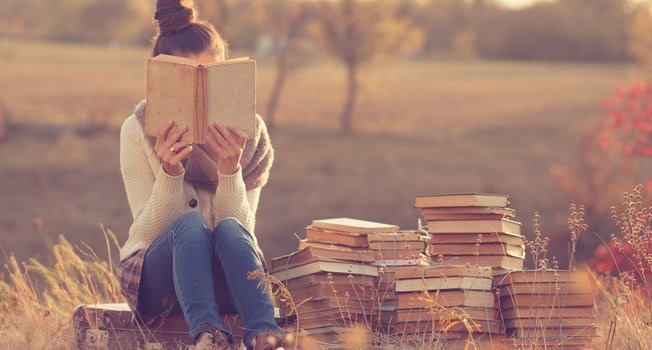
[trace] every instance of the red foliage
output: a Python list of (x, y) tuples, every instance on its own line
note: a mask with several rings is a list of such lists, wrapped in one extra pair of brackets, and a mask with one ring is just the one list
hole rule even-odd
[(628, 155), (632, 155), (652, 157), (652, 84), (645, 82), (640, 82), (627, 85), (620, 85), (612, 97), (603, 101), (603, 106), (611, 116), (610, 127), (615, 133), (619, 146), (624, 153)]

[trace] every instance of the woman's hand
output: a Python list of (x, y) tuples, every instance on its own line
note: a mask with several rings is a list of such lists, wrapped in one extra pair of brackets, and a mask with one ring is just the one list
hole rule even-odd
[(188, 127), (179, 128), (171, 134), (169, 133), (174, 125), (174, 121), (169, 121), (161, 128), (156, 138), (154, 149), (162, 164), (164, 171), (171, 176), (177, 176), (182, 174), (184, 170), (182, 163), (189, 156), (192, 149), (191, 142), (185, 141), (181, 141), (182, 136), (188, 131)]
[(231, 175), (238, 171), (239, 163), (247, 138), (247, 135), (239, 129), (234, 127), (228, 127), (228, 129), (222, 125), (217, 123), (211, 123), (208, 128), (209, 133), (206, 138), (206, 142), (219, 159), (218, 168), (219, 173), (225, 175)]

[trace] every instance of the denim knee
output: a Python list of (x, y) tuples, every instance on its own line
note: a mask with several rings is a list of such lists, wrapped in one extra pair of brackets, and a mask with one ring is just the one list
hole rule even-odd
[(216, 241), (217, 245), (228, 245), (240, 242), (243, 240), (250, 241), (252, 240), (251, 235), (243, 226), (238, 219), (231, 217), (227, 217), (220, 221), (215, 229), (214, 234)]
[(204, 236), (208, 237), (209, 230), (201, 213), (196, 211), (190, 211), (177, 218), (171, 227), (172, 235), (172, 239), (176, 240), (181, 238), (185, 239), (189, 238), (198, 237), (203, 238)]

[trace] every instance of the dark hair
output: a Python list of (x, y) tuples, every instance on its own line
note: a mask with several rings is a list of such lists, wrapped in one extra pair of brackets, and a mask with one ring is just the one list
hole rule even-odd
[(190, 53), (197, 54), (207, 50), (213, 50), (221, 61), (226, 58), (226, 44), (222, 39), (212, 24), (197, 19), (197, 13), (194, 7), (192, 0), (156, 0), (156, 12), (154, 18), (158, 24), (158, 33), (153, 39), (152, 57), (161, 54), (176, 55)]

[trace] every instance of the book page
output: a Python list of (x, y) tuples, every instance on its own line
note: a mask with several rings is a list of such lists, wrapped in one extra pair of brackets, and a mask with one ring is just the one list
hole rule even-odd
[(181, 140), (195, 142), (196, 128), (195, 116), (196, 112), (197, 66), (192, 60), (176, 62), (163, 59), (158, 60), (158, 56), (147, 61), (147, 102), (145, 122), (145, 131), (147, 135), (156, 136), (163, 125), (170, 120), (175, 120), (175, 127), (172, 132), (178, 127), (188, 126), (189, 130)]
[(225, 126), (232, 126), (237, 127), (247, 134), (249, 138), (253, 138), (255, 131), (255, 60), (235, 60), (207, 66), (207, 92), (206, 111), (208, 123), (217, 122)]

